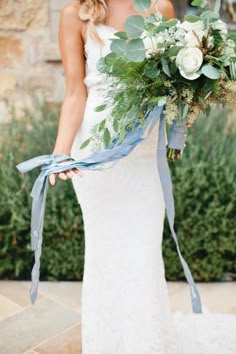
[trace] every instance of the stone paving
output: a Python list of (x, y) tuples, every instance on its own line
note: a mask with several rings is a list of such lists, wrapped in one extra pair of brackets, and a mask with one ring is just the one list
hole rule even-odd
[[(81, 354), (81, 316), (80, 307), (82, 282), (40, 282), (38, 296), (36, 304), (31, 305), (29, 297), (30, 282), (22, 281), (0, 281), (0, 354)], [(204, 308), (209, 312), (216, 313), (227, 313), (236, 314), (236, 282), (214, 283), (198, 283), (197, 285), (201, 295)], [(186, 282), (168, 282), (168, 289), (171, 307), (172, 311), (181, 311), (187, 313), (192, 312), (190, 303), (189, 288)]]

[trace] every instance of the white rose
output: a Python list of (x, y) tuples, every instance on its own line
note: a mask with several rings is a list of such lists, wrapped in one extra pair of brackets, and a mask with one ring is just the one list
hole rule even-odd
[(184, 21), (183, 23), (175, 25), (177, 26), (177, 27), (182, 29), (186, 31), (187, 32), (193, 31), (193, 29), (196, 33), (204, 31), (205, 27), (205, 25), (203, 21), (199, 20), (199, 21), (192, 23), (193, 22)]
[(219, 19), (219, 20), (216, 21), (211, 24), (211, 27), (214, 29), (219, 30), (221, 35), (224, 37), (228, 34), (228, 31), (226, 23)]
[(177, 55), (176, 60), (176, 66), (177, 66), (179, 70), (181, 75), (185, 78), (190, 80), (194, 80), (201, 76), (199, 75), (201, 74), (197, 74), (197, 72), (200, 68), (203, 62), (203, 55), (200, 49), (198, 48), (182, 48)]

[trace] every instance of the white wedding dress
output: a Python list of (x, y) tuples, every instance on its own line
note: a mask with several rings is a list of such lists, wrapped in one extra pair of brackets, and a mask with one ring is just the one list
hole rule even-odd
[[(150, 136), (129, 155), (121, 160), (112, 168), (101, 171), (83, 171), (83, 178), (74, 175), (73, 185), (83, 213), (85, 232), (85, 258), (81, 305), (82, 327), (82, 354), (236, 354), (236, 316), (219, 314), (186, 314), (179, 312), (171, 313), (168, 298), (168, 292), (162, 255), (162, 240), (165, 209), (162, 191), (157, 169), (157, 151), (158, 123)], [(97, 25), (98, 34), (107, 42), (103, 47), (88, 37), (85, 49), (87, 61), (85, 82), (88, 88), (88, 97), (82, 125), (77, 134), (70, 154), (77, 159), (87, 156), (91, 153), (89, 146), (81, 151), (80, 145), (90, 134), (92, 125), (104, 118), (104, 112), (94, 112), (94, 108), (103, 102), (101, 88), (105, 91), (109, 84), (96, 69), (98, 59), (109, 52), (109, 39), (114, 36), (115, 29), (104, 25)]]

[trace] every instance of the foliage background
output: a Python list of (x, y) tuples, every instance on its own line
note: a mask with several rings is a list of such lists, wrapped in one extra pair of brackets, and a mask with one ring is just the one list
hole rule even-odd
[[(181, 250), (192, 271), (195, 280), (202, 281), (232, 279), (236, 273), (236, 239), (235, 235), (236, 225), (236, 168), (235, 149), (236, 125), (233, 112), (216, 107), (210, 117), (206, 118), (201, 117), (189, 132), (188, 141), (182, 161), (170, 163), (172, 172), (176, 205), (176, 228)], [(55, 139), (59, 107), (46, 105), (37, 106), (37, 114), (26, 112), (23, 120), (16, 120), (12, 111), (13, 120), (11, 124), (5, 124), (0, 127), (0, 140), (1, 144), (0, 167), (0, 279), (29, 279), (33, 262), (33, 253), (30, 249), (30, 216), (31, 202), (30, 191), (39, 170), (23, 175), (16, 170), (16, 164), (34, 156), (51, 153)], [(49, 189), (45, 217), (43, 250), (41, 262), (41, 280), (82, 280), (84, 259), (84, 236), (82, 215), (70, 180), (64, 183), (58, 179), (56, 186)], [(163, 252), (167, 280), (178, 280), (185, 279), (175, 246), (166, 222), (163, 238)]]

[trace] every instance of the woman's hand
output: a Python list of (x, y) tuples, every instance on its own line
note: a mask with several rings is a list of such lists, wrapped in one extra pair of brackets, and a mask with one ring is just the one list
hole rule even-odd
[[(74, 174), (78, 175), (79, 177), (83, 177), (83, 176), (82, 172), (78, 169), (77, 168), (73, 168), (63, 172), (57, 173), (53, 173), (49, 175), (49, 181), (52, 186), (55, 185), (56, 181), (56, 177), (60, 178), (60, 179), (65, 181), (65, 180), (73, 178)], [(54, 151), (53, 154), (57, 154), (59, 153)]]
[(55, 185), (56, 181), (56, 176), (62, 180), (66, 181), (65, 180), (73, 178), (73, 174), (75, 174), (81, 177), (83, 176), (82, 172), (76, 168), (63, 172), (57, 173), (53, 173), (49, 175), (49, 181), (52, 186)]

